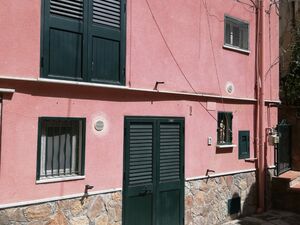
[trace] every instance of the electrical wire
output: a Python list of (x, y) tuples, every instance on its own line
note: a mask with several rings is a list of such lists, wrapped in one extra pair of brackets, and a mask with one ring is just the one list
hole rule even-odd
[[(193, 91), (195, 94), (199, 94), (198, 93), (193, 86), (187, 77), (183, 70), (179, 64), (170, 47), (160, 27), (156, 18), (155, 17), (151, 7), (148, 0), (145, 0), (146, 2), (151, 15), (156, 26), (165, 45), (169, 52), (172, 58), (180, 72), (180, 73), (183, 77), (187, 83)], [(218, 121), (217, 120), (213, 114), (211, 114), (201, 102), (198, 102), (205, 111), (216, 121)]]

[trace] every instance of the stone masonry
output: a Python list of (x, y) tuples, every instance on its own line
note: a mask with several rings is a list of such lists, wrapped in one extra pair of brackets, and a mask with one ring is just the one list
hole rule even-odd
[[(222, 224), (227, 221), (234, 219), (241, 215), (246, 216), (254, 213), (256, 209), (256, 199), (255, 172), (232, 175), (198, 180), (187, 181), (185, 185), (185, 225), (207, 225)], [(4, 209), (0, 210), (0, 224), (3, 225), (122, 225), (122, 193), (120, 191), (113, 193), (94, 195), (83, 198), (76, 198), (20, 207)], [(241, 213), (233, 215), (228, 215), (227, 206), (228, 200), (237, 196), (241, 197)]]
[[(250, 173), (244, 173), (233, 175), (190, 181), (186, 182), (185, 193), (185, 225), (205, 225), (222, 224), (227, 221), (234, 219), (240, 216), (252, 215), (256, 210), (256, 182), (255, 171)], [(228, 215), (228, 205), (227, 207), (228, 200), (237, 197), (241, 197), (241, 213), (232, 215)]]
[(3, 225), (121, 225), (122, 205), (122, 196), (121, 192), (115, 192), (115, 193), (96, 195), (90, 196), (86, 198), (78, 198), (46, 203), (22, 207), (0, 210), (0, 224)]

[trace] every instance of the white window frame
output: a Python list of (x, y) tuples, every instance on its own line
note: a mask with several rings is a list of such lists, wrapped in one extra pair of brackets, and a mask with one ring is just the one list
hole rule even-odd
[[(225, 15), (224, 20), (224, 47), (227, 48), (244, 52), (249, 53), (249, 38), (250, 30), (249, 23), (246, 21), (241, 20), (230, 16), (229, 15)], [(234, 44), (234, 36), (233, 29), (234, 27), (239, 29), (239, 41), (238, 45)], [(228, 39), (227, 36), (227, 23), (230, 27), (230, 36)], [(227, 41), (229, 38), (229, 42)], [(246, 40), (243, 39), (246, 38)], [(246, 44), (243, 43), (246, 42)]]
[[(38, 163), (37, 161), (38, 167), (37, 180), (47, 180), (61, 178), (66, 178), (82, 176), (85, 174), (83, 170), (84, 166), (84, 154), (85, 132), (85, 118), (61, 118), (41, 117), (39, 123), (40, 128), (39, 135), (39, 140)], [(72, 168), (62, 168), (58, 169), (48, 170), (50, 169), (45, 170), (46, 164), (46, 139), (47, 137), (45, 123), (47, 123), (47, 127), (57, 127), (59, 126), (64, 127), (64, 124), (72, 120), (78, 122), (78, 139), (77, 138), (77, 134), (73, 134), (71, 137), (72, 141), (71, 143), (72, 147)], [(78, 155), (76, 158), (76, 145), (79, 147), (77, 151)], [(78, 165), (77, 172), (76, 169), (76, 165)], [(78, 144), (75, 142), (78, 140)], [(49, 175), (53, 172), (53, 175)]]

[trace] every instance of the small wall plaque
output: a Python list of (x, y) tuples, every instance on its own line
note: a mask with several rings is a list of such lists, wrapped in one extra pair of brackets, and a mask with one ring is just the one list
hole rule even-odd
[(229, 94), (233, 94), (234, 92), (234, 88), (235, 90), (233, 83), (231, 82), (227, 82), (226, 85), (226, 92)]
[(104, 128), (104, 122), (101, 120), (99, 120), (95, 122), (94, 126), (95, 130), (100, 131), (102, 131)]

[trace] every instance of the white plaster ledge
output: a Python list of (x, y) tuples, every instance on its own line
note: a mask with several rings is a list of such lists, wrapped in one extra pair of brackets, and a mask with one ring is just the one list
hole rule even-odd
[(217, 144), (216, 147), (218, 148), (222, 148), (220, 149), (225, 148), (232, 148), (238, 146), (234, 144)]
[(52, 183), (58, 182), (69, 181), (81, 180), (86, 178), (84, 177), (86, 176), (71, 176), (67, 177), (63, 177), (55, 178), (50, 178), (38, 180), (37, 179), (36, 184)]
[(15, 91), (15, 89), (1, 88), (0, 89), (0, 93), (14, 93)]
[(223, 47), (225, 49), (227, 49), (239, 52), (246, 54), (250, 54), (251, 52), (248, 50), (243, 49), (236, 47), (224, 44)]

